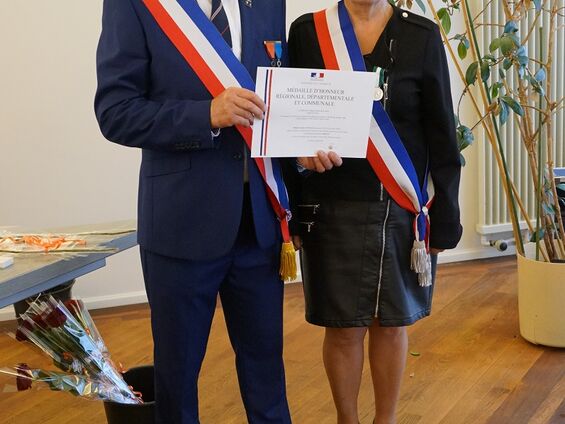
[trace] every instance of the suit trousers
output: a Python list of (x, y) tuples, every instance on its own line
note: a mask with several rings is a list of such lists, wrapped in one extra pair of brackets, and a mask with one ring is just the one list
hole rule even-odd
[(205, 353), (218, 294), (220, 295), (229, 336), (234, 352), (240, 390), (249, 423), (259, 424), (276, 423), (291, 423), (286, 396), (282, 340), (283, 284), (278, 276), (280, 245), (261, 250), (255, 239), (249, 196), (245, 195), (240, 229), (236, 243), (228, 254), (216, 259), (205, 261), (191, 261), (158, 255), (142, 249), (141, 256), (145, 282), (150, 305), (154, 347), (156, 403), (156, 423), (161, 424), (199, 424), (198, 397), (198, 378)]

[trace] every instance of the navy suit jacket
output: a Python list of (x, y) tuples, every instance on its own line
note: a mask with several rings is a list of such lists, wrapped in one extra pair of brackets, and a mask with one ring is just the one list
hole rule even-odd
[[(97, 53), (98, 87), (95, 102), (96, 115), (103, 135), (108, 139), (119, 144), (143, 149), (139, 185), (138, 222), (139, 245), (158, 254), (192, 260), (210, 260), (224, 255), (233, 247), (238, 231), (242, 209), (243, 189), (243, 154), (249, 155), (242, 138), (234, 128), (223, 129), (219, 137), (212, 138), (210, 119), (211, 96), (198, 78), (160, 28), (141, 0), (104, 0), (103, 28)], [(242, 62), (255, 79), (257, 66), (271, 66), (263, 44), (265, 40), (283, 40), (284, 64), (286, 60), (285, 8), (284, 0), (254, 0), (251, 8), (240, 0), (242, 28)], [(279, 226), (267, 197), (263, 181), (253, 160), (249, 160), (249, 181), (257, 241), (261, 247), (266, 248), (281, 240)]]

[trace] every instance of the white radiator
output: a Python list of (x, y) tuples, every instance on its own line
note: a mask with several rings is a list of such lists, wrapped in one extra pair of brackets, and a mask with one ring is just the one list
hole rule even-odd
[[(479, 137), (479, 223), (476, 228), (479, 233), (485, 235), (510, 232), (511, 228), (509, 211), (496, 161), (484, 133)], [(529, 172), (526, 153), (521, 141), (517, 122), (511, 117), (501, 129), (502, 142), (507, 159), (510, 174), (532, 220), (536, 215), (533, 194), (533, 185)], [(553, 54), (554, 64), (551, 99), (559, 99), (565, 95), (565, 16), (565, 0), (558, 0), (561, 15), (557, 19), (558, 32)], [(553, 129), (555, 166), (565, 166), (564, 108), (560, 108)], [(492, 22), (505, 22), (502, 2), (498, 0), (477, 0), (476, 13), (486, 6), (485, 19)], [(478, 34), (481, 39), (483, 55), (487, 53), (491, 40), (500, 36), (502, 27), (480, 26)], [(540, 48), (540, 37), (538, 31), (529, 38), (527, 46), (530, 57), (537, 56)], [(537, 24), (545, 30), (544, 58), (547, 53), (547, 34), (549, 23), (548, 14), (546, 19)], [(514, 73), (508, 72), (508, 83), (514, 84)], [(521, 36), (525, 36), (527, 29), (525, 24), (519, 28)], [(530, 25), (535, 20), (532, 12), (529, 19)], [(498, 79), (498, 69), (491, 75)], [(549, 1), (543, 1), (544, 7), (549, 7)], [(486, 20), (479, 18), (478, 23)], [(535, 115), (536, 123), (539, 118)], [(522, 228), (526, 228), (525, 221)]]

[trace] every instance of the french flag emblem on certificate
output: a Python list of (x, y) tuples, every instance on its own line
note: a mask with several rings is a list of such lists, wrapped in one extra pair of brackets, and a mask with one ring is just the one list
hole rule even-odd
[(314, 79), (324, 79), (325, 75), (325, 73), (321, 73), (313, 72), (311, 74), (311, 78)]

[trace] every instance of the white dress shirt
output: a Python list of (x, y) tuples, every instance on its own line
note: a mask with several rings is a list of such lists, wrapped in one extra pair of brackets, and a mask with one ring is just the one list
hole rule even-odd
[[(232, 43), (232, 50), (235, 56), (241, 61), (242, 45), (242, 37), (241, 20), (239, 4), (239, 0), (221, 0), (227, 17), (231, 35)], [(210, 18), (212, 11), (212, 0), (197, 0), (198, 4), (208, 18)], [(247, 156), (244, 151), (243, 160), (244, 158), (244, 167), (243, 165), (244, 172), (243, 181), (247, 183), (249, 179), (248, 174), (248, 161)], [(215, 138), (220, 135), (220, 129), (212, 130), (212, 136)]]
[[(236, 57), (241, 60), (242, 44), (242, 38), (241, 21), (239, 4), (239, 0), (222, 0), (222, 3), (227, 16), (228, 21), (230, 28), (232, 43), (232, 50)], [(212, 0), (197, 0), (199, 5), (206, 15), (206, 16), (210, 17), (212, 12)]]

